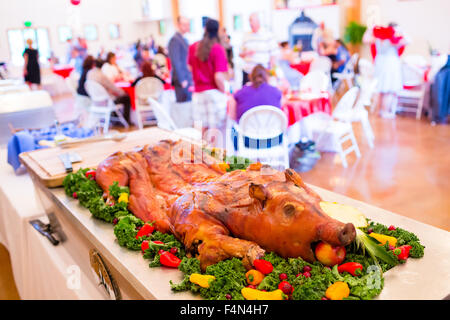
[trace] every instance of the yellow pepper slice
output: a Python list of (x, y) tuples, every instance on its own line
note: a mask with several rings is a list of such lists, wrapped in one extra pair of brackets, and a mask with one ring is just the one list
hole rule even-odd
[(250, 300), (283, 300), (285, 295), (283, 293), (280, 289), (277, 289), (273, 291), (269, 292), (262, 291), (255, 289), (244, 287), (241, 291), (241, 293), (244, 297), (245, 299)]
[(383, 245), (387, 242), (390, 243), (388, 244), (395, 247), (397, 243), (397, 239), (394, 237), (376, 233), (374, 233), (373, 232), (369, 234), (369, 236), (376, 239), (377, 240)]
[(348, 286), (345, 282), (338, 281), (331, 285), (326, 291), (325, 295), (328, 299), (333, 300), (341, 300), (344, 298), (348, 297), (350, 293), (350, 290)]
[(205, 275), (194, 273), (192, 274), (191, 274), (189, 279), (190, 281), (191, 282), (196, 284), (204, 288), (209, 288), (209, 285), (210, 281), (214, 281), (215, 279), (215, 277), (211, 275)]
[(129, 197), (128, 193), (124, 192), (122, 193), (121, 193), (118, 199), (118, 203), (123, 202), (128, 203), (129, 199)]

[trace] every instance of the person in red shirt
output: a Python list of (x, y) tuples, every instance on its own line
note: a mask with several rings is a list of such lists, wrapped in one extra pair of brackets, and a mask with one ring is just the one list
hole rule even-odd
[(203, 39), (193, 44), (189, 47), (188, 58), (188, 64), (192, 72), (194, 85), (193, 106), (193, 117), (194, 121), (201, 121), (204, 132), (208, 129), (216, 129), (223, 130), (226, 117), (226, 109), (227, 97), (225, 93), (225, 88), (227, 79), (228, 63), (225, 49), (221, 46), (219, 38), (219, 24), (217, 20), (212, 19), (208, 19), (205, 25), (205, 31)]

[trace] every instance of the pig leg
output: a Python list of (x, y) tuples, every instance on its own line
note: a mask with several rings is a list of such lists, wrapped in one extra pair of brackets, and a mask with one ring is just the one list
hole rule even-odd
[(199, 209), (194, 207), (192, 194), (182, 196), (172, 207), (171, 220), (175, 230), (175, 234), (184, 244), (187, 249), (198, 253), (198, 257), (203, 272), (208, 266), (223, 260), (234, 257), (243, 259), (243, 263), (248, 267), (252, 264), (254, 259), (260, 258), (264, 253), (263, 249), (253, 242), (231, 237), (227, 228), (218, 220)]

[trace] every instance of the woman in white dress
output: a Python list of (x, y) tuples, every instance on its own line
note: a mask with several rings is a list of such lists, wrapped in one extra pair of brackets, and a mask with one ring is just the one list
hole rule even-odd
[(395, 112), (397, 104), (397, 94), (403, 89), (402, 70), (401, 61), (398, 52), (398, 48), (406, 44), (404, 37), (399, 37), (396, 23), (390, 23), (388, 26), (394, 28), (395, 34), (391, 39), (383, 39), (374, 36), (373, 28), (367, 33), (366, 33), (364, 41), (366, 42), (375, 43), (376, 49), (376, 55), (374, 64), (375, 72), (375, 76), (377, 80), (377, 90), (379, 94), (379, 104), (380, 116), (386, 118), (395, 118)]

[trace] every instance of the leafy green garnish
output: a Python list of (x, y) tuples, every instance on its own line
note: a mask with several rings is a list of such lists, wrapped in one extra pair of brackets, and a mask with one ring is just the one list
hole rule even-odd
[(373, 221), (369, 221), (369, 225), (365, 228), (365, 232), (372, 228), (373, 232), (390, 236), (397, 238), (397, 247), (404, 245), (408, 245), (413, 246), (408, 255), (413, 258), (420, 258), (424, 256), (424, 248), (426, 247), (421, 244), (419, 238), (413, 233), (398, 227), (394, 230), (389, 230), (387, 226)]
[(119, 245), (120, 245), (132, 250), (140, 250), (142, 241), (135, 239), (138, 232), (137, 227), (139, 226), (143, 226), (144, 222), (131, 214), (120, 218), (118, 222), (114, 228), (114, 233), (117, 238)]
[[(235, 258), (222, 261), (206, 268), (205, 274), (213, 275), (216, 279), (210, 283), (210, 288), (203, 288), (190, 282), (189, 278), (192, 273), (201, 273), (200, 263), (197, 258), (185, 257), (186, 253), (183, 244), (171, 234), (166, 234), (156, 231), (149, 235), (136, 239), (138, 228), (143, 226), (145, 222), (130, 213), (125, 202), (110, 204), (106, 203), (103, 197), (103, 191), (95, 181), (88, 179), (85, 175), (89, 169), (81, 169), (77, 172), (67, 175), (63, 182), (65, 193), (69, 196), (76, 196), (80, 204), (88, 209), (95, 218), (111, 223), (117, 223), (114, 228), (114, 233), (120, 245), (132, 250), (140, 250), (142, 241), (149, 240), (149, 247), (144, 254), (144, 258), (150, 260), (149, 267), (156, 267), (161, 266), (158, 253), (160, 249), (167, 251), (173, 248), (177, 248), (175, 255), (182, 259), (178, 268), (184, 275), (182, 282), (178, 284), (170, 283), (173, 291), (184, 291), (188, 290), (206, 299), (226, 299), (228, 294), (234, 299), (244, 299), (240, 290), (247, 285), (245, 276), (246, 270), (240, 259)], [(310, 300), (320, 300), (325, 294), (326, 289), (333, 283), (337, 281), (343, 281), (347, 283), (350, 289), (350, 295), (346, 300), (357, 299), (372, 299), (380, 293), (384, 285), (383, 272), (404, 261), (399, 261), (387, 245), (381, 246), (377, 240), (363, 234), (360, 238), (361, 243), (354, 243), (346, 247), (347, 251), (345, 262), (360, 262), (363, 266), (363, 273), (356, 278), (348, 273), (339, 274), (335, 265), (333, 269), (326, 268), (319, 262), (309, 263), (300, 258), (285, 259), (272, 252), (265, 254), (264, 259), (272, 263), (274, 269), (270, 274), (266, 275), (258, 287), (259, 290), (273, 291), (277, 289), (280, 282), (279, 275), (284, 272), (287, 276), (287, 281), (295, 288), (291, 299)], [(361, 230), (366, 233), (370, 228), (374, 232), (391, 236), (397, 238), (397, 246), (406, 245), (411, 245), (410, 256), (417, 259), (424, 255), (424, 248), (416, 235), (401, 228), (390, 230), (384, 225), (369, 221), (369, 225)], [(223, 158), (230, 166), (229, 171), (247, 168), (251, 162), (247, 159), (232, 156)], [(129, 194), (129, 188), (120, 186), (115, 182), (109, 188), (110, 195), (116, 200), (124, 192)], [(302, 273), (305, 266), (311, 267), (310, 277), (305, 277)], [(156, 244), (152, 241), (160, 241), (165, 244)]]
[(129, 188), (125, 186), (119, 186), (117, 181), (114, 181), (112, 185), (110, 186), (109, 187), (109, 192), (112, 197), (117, 200), (121, 194), (122, 193), (130, 193)]

